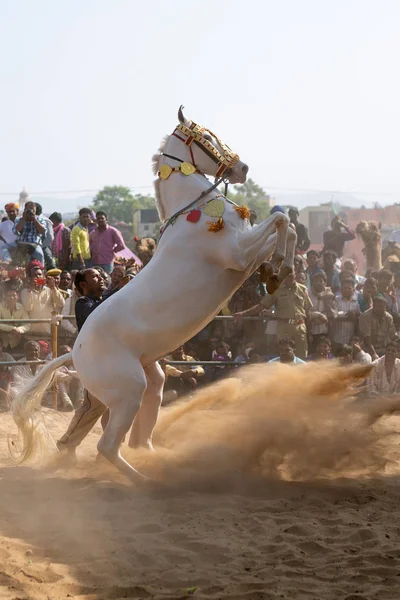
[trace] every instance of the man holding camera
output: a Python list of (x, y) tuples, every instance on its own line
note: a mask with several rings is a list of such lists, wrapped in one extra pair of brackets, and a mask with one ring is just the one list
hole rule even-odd
[(42, 238), (45, 234), (46, 230), (45, 224), (42, 217), (36, 215), (36, 203), (29, 201), (25, 205), (23, 216), (15, 220), (14, 229), (16, 234), (18, 235), (17, 242), (27, 243), (32, 245), (33, 251), (31, 255), (31, 260), (37, 260), (44, 264), (44, 257), (42, 245)]
[(324, 247), (321, 254), (322, 254), (326, 251), (334, 251), (338, 258), (342, 258), (344, 250), (344, 244), (355, 239), (355, 233), (341, 220), (339, 216), (336, 216), (331, 223), (331, 230), (324, 232), (323, 237)]

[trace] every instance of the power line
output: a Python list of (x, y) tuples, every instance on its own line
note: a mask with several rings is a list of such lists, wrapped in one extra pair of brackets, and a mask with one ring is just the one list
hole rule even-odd
[[(266, 191), (294, 192), (307, 193), (323, 193), (335, 195), (341, 195), (346, 194), (350, 195), (373, 196), (400, 196), (400, 191), (372, 191), (327, 189), (309, 188), (295, 188), (282, 186), (260, 185)], [(99, 188), (94, 189), (78, 189), (56, 190), (34, 191), (30, 191), (26, 192), (31, 196), (44, 195), (77, 194), (94, 194), (99, 192)], [(150, 184), (151, 185), (140, 185), (126, 186), (132, 191), (140, 189), (152, 189), (154, 185)], [(11, 191), (13, 192), (0, 192), (0, 196), (19, 196), (20, 192)]]

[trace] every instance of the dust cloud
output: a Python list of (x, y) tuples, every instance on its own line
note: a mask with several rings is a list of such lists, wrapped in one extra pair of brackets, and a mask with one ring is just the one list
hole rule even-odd
[(400, 408), (400, 400), (396, 398), (367, 400), (356, 399), (355, 395), (371, 368), (357, 365), (345, 368), (333, 362), (296, 367), (280, 364), (245, 367), (236, 376), (202, 389), (189, 401), (184, 401), (164, 410), (156, 429), (154, 438), (156, 453), (124, 450), (124, 455), (137, 468), (150, 477), (192, 489), (208, 491), (215, 489), (232, 489), (250, 482), (269, 480), (303, 481), (344, 477), (369, 477), (383, 471), (388, 461), (385, 450), (385, 439), (391, 434), (387, 419), (381, 418)]

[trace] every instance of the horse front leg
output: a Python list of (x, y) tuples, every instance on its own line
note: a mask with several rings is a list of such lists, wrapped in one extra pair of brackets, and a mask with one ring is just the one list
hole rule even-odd
[(266, 284), (267, 290), (269, 294), (273, 294), (281, 285), (284, 280), (289, 274), (293, 272), (295, 252), (297, 241), (297, 235), (294, 229), (290, 225), (287, 234), (286, 253), (278, 273), (276, 275), (272, 270), (271, 263), (263, 261), (268, 261), (272, 253), (271, 245), (275, 242), (270, 238), (260, 252), (258, 258), (261, 262), (260, 271), (260, 278), (262, 282)]
[(250, 264), (258, 254), (266, 241), (276, 231), (275, 246), (270, 260), (273, 270), (277, 271), (286, 255), (286, 248), (287, 234), (289, 226), (289, 221), (286, 215), (277, 212), (252, 228), (245, 231), (239, 236), (239, 251), (244, 254), (242, 258)]

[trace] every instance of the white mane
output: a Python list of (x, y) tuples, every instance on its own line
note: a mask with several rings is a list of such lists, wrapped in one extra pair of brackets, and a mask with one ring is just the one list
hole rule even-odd
[[(152, 157), (152, 166), (153, 174), (157, 175), (159, 168), (159, 162), (162, 155), (161, 154), (165, 147), (170, 136), (166, 135), (162, 140), (159, 148), (157, 153)], [(156, 206), (161, 222), (165, 222), (165, 211), (160, 199), (159, 185), (159, 181), (157, 178), (154, 182), (155, 194), (155, 200)]]

